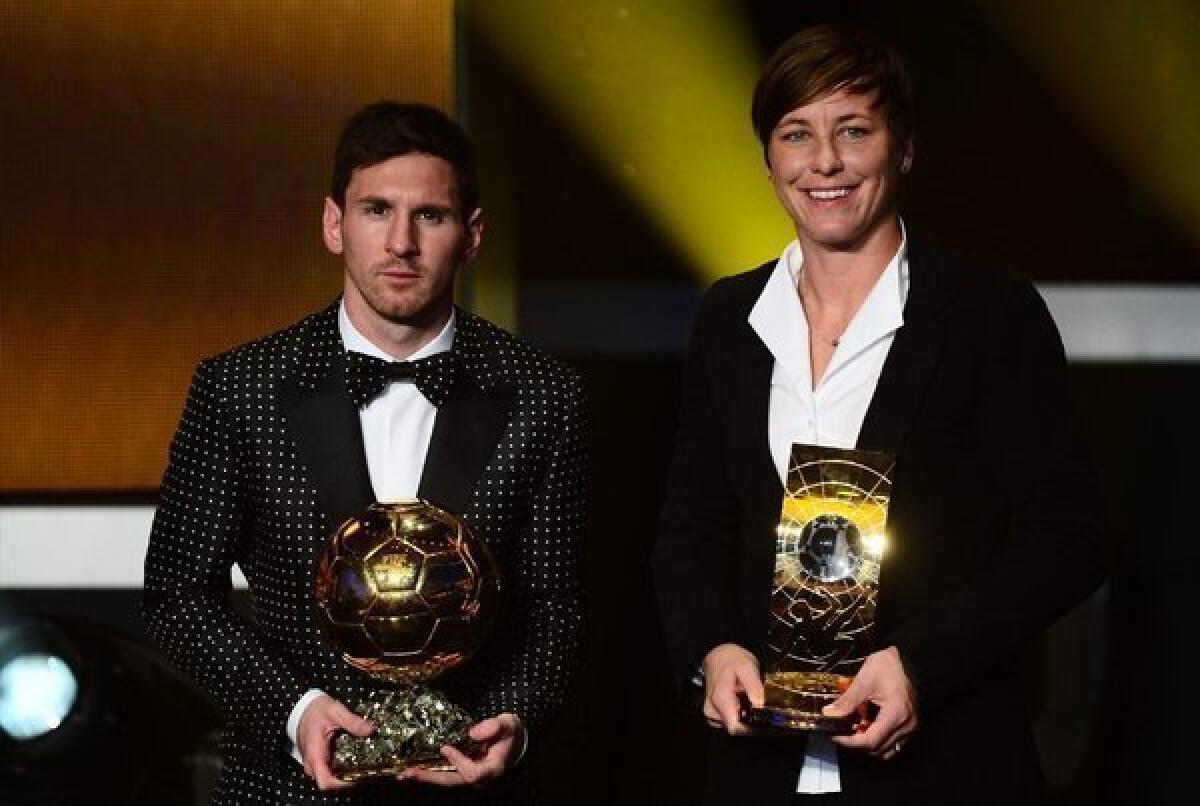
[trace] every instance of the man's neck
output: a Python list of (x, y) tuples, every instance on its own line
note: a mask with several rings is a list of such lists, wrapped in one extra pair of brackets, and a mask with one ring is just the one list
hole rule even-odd
[(453, 308), (452, 300), (438, 306), (436, 310), (424, 313), (410, 321), (400, 322), (389, 320), (379, 315), (362, 301), (347, 295), (344, 300), (346, 313), (352, 325), (367, 340), (396, 360), (405, 360), (436, 338), (446, 326)]

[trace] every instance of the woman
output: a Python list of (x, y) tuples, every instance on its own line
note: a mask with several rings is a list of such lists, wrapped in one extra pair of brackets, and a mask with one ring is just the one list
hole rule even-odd
[[(713, 730), (706, 798), (711, 803), (905, 802), (946, 793), (961, 802), (1030, 803), (1043, 799), (1043, 781), (1020, 702), (1015, 666), (1025, 642), (1098, 585), (1103, 575), (1093, 480), (1073, 424), (1061, 341), (1044, 305), (1029, 282), (946, 254), (904, 227), (896, 208), (896, 184), (914, 160), (908, 73), (895, 52), (865, 31), (824, 25), (797, 33), (770, 58), (756, 87), (751, 114), (775, 190), (797, 232), (778, 260), (714, 284), (702, 303), (685, 366), (678, 438), (654, 561), (664, 628), (678, 678), (703, 685), (703, 713)], [(775, 545), (787, 460), (792, 443), (883, 450), (896, 456), (885, 560), (876, 615), (877, 647), (831, 712), (846, 715), (868, 701), (878, 710), (854, 736), (759, 737), (739, 720), (739, 692), (759, 704)]]

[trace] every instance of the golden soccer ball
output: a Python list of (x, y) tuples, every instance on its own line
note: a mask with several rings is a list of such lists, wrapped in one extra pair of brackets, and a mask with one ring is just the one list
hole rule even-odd
[(315, 591), (319, 623), (347, 663), (377, 679), (399, 683), (425, 682), (464, 662), (481, 647), (499, 606), (499, 580), (494, 560), (485, 542), (475, 536), (461, 519), (423, 500), (373, 504), (341, 525), (332, 536), (317, 564)]

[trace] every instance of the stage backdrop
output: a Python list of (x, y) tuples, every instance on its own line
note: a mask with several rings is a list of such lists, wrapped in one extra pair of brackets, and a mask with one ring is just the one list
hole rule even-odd
[(268, 0), (190, 0), (166, 4), (145, 0), (112, 0), (99, 4), (11, 0), (0, 6), (0, 33), (6, 56), (0, 63), (0, 152), (3, 156), (2, 287), (0, 294), (0, 494), (96, 491), (148, 491), (156, 488), (192, 370), (199, 359), (277, 328), (332, 300), (340, 286), (339, 263), (325, 253), (318, 232), (337, 128), (358, 105), (382, 98), (421, 100), (451, 111), (454, 103), (454, 5), (452, 0), (365, 0), (319, 3), (279, 3)]

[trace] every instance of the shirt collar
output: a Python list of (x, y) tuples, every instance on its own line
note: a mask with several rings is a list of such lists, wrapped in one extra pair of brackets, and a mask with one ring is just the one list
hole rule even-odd
[[(346, 350), (362, 353), (393, 363), (396, 359), (370, 341), (355, 328), (346, 311), (344, 299), (339, 302), (338, 317), (338, 326), (341, 339)], [(457, 310), (453, 307), (448, 321), (436, 337), (424, 345), (406, 359), (411, 361), (452, 350), (456, 328)]]
[[(784, 250), (748, 317), (748, 322), (779, 364), (804, 388), (812, 389), (808, 325), (797, 289), (803, 265), (803, 254), (798, 241), (791, 241)], [(906, 230), (901, 219), (901, 244), (843, 334), (827, 373), (826, 378), (841, 365), (875, 342), (899, 329), (903, 323), (903, 309), (909, 286), (909, 273)]]

